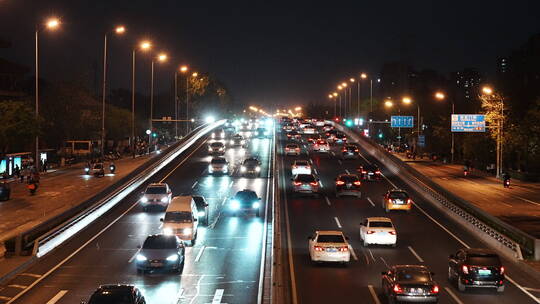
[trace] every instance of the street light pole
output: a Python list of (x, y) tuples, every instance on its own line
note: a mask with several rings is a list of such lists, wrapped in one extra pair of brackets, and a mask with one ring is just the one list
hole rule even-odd
[(132, 157), (135, 158), (135, 105), (135, 59), (136, 51), (134, 48), (132, 51), (132, 89), (131, 112), (131, 139)]
[[(37, 123), (39, 117), (39, 41), (38, 36), (39, 29), (36, 29), (35, 34), (35, 118)], [(39, 136), (40, 135), (36, 134), (35, 139), (35, 153), (34, 164), (37, 172), (39, 172), (39, 164), (40, 166), (39, 157)]]
[(152, 140), (152, 130), (153, 125), (152, 120), (153, 116), (154, 88), (154, 63), (155, 65), (154, 59), (152, 59), (151, 64), (151, 84), (150, 103), (150, 111), (149, 128), (150, 132), (148, 140), (148, 154), (150, 154), (150, 147)]
[(102, 159), (104, 156), (105, 142), (105, 112), (106, 92), (106, 88), (107, 66), (107, 32), (104, 36), (104, 46), (103, 67), (103, 72), (102, 93), (102, 117), (101, 132), (101, 153)]
[[(451, 163), (454, 163), (454, 133), (451, 129)], [(452, 100), (452, 114), (455, 114), (455, 105), (453, 99)], [(451, 120), (450, 123), (451, 124), (452, 124)]]
[(189, 132), (189, 127), (190, 123), (189, 118), (189, 77), (186, 73), (186, 136)]
[(175, 139), (178, 139), (178, 83), (177, 85), (178, 79), (178, 73), (179, 72), (175, 71), (174, 78), (174, 98), (175, 118)]

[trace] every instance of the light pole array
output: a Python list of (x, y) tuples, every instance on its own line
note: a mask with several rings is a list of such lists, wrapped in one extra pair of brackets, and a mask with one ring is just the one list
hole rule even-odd
[[(59, 27), (61, 23), (59, 19), (53, 17), (47, 20), (44, 26), (37, 26), (35, 33), (35, 118), (37, 123), (39, 117), (39, 33), (41, 29), (55, 30)], [(34, 165), (37, 172), (39, 172), (40, 168), (39, 142), (39, 136), (40, 135), (36, 134), (35, 141), (35, 152)]]
[[(451, 131), (451, 163), (454, 163), (455, 156), (454, 158), (455, 151), (455, 147), (454, 132)], [(434, 94), (435, 99), (440, 100), (438, 101), (443, 101), (447, 98), (445, 93), (438, 91)], [(453, 98), (451, 101), (451, 113), (452, 115), (455, 114), (455, 106)], [(451, 128), (451, 123), (452, 123), (450, 118), (450, 130)]]
[(165, 62), (168, 57), (165, 53), (161, 53), (151, 60), (151, 84), (150, 105), (150, 111), (149, 124), (149, 128), (150, 132), (148, 140), (148, 153), (150, 153), (150, 146), (152, 141), (153, 127), (153, 116), (154, 94), (154, 69), (155, 61), (161, 62)]
[(497, 120), (497, 136), (496, 149), (497, 147), (496, 156), (496, 177), (499, 178), (501, 177), (503, 164), (503, 135), (504, 119), (505, 115), (504, 110), (504, 99), (501, 94), (497, 93), (489, 86), (482, 87), (482, 94), (496, 103), (498, 108), (500, 108), (500, 116)]
[[(132, 155), (134, 159), (136, 154), (135, 147), (135, 62), (137, 47), (132, 49), (132, 98), (131, 129), (131, 141)], [(147, 41), (142, 41), (138, 47), (142, 51), (146, 51), (150, 50), (152, 46), (151, 42)]]

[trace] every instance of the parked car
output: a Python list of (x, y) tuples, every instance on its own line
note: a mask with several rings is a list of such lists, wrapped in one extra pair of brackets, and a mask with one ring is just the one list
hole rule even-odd
[(488, 249), (468, 248), (464, 248), (449, 256), (448, 279), (452, 282), (457, 282), (458, 290), (464, 291), (468, 288), (493, 288), (500, 293), (504, 291), (505, 287), (505, 269), (498, 254), (493, 251)]

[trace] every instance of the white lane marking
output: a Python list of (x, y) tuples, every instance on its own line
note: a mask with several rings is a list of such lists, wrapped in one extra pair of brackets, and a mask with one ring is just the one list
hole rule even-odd
[(524, 289), (529, 291), (536, 292), (540, 292), (540, 289), (538, 288), (536, 288), (524, 287)]
[(358, 261), (358, 258), (353, 247), (349, 244), (348, 246), (352, 256), (354, 257), (352, 258), (356, 261)]
[(235, 181), (231, 181), (229, 185), (229, 189), (230, 188), (233, 186), (234, 182)]
[(141, 250), (137, 250), (134, 254), (128, 261), (128, 263), (132, 263), (133, 261), (136, 257), (140, 251)]
[(46, 304), (54, 304), (58, 302), (68, 291), (69, 290), (60, 290), (54, 297), (49, 300)]
[[(159, 181), (159, 183), (163, 183), (167, 178), (175, 172), (177, 168), (178, 168), (184, 163), (196, 152), (204, 145), (206, 144), (206, 141), (204, 141), (196, 148), (175, 167), (164, 177)], [(206, 167), (203, 171), (202, 175), (207, 171)]]
[(338, 218), (336, 217), (334, 217), (336, 223), (338, 227), (338, 228), (342, 228), (342, 227), (340, 223)]
[(323, 188), (323, 184), (322, 181), (319, 181), (320, 187)]
[(42, 276), (38, 274), (26, 273), (21, 273), (17, 275), (20, 276), (27, 276), (37, 278), (41, 277)]
[(338, 158), (338, 162), (341, 166), (342, 165), (342, 161), (339, 159)]
[(538, 206), (540, 206), (540, 203), (535, 202), (531, 200), (518, 196), (514, 196), (522, 200), (535, 205)]
[(220, 304), (224, 293), (224, 289), (217, 289), (215, 292), (214, 296), (212, 300), (212, 304)]
[(314, 171), (316, 175), (319, 175), (316, 168), (314, 168)]
[(375, 205), (371, 199), (371, 198), (368, 197), (367, 199), (370, 204), (374, 207), (375, 207)]
[(313, 164), (314, 163), (312, 159), (310, 157), (309, 161), (312, 166)]
[(449, 287), (444, 287), (444, 288), (447, 292), (454, 300), (456, 303), (460, 304), (464, 304), (454, 293)]
[(373, 262), (375, 262), (375, 259), (373, 253), (369, 248), (368, 251), (370, 253), (371, 259), (372, 257)]
[(227, 197), (224, 197), (221, 203), (222, 207), (224, 205), (227, 199)]
[(207, 246), (202, 246), (197, 255), (195, 259), (195, 262), (199, 262), (200, 259), (206, 247)]
[(390, 268), (388, 264), (383, 257), (380, 257), (380, 258), (383, 262), (387, 268)]
[(172, 302), (172, 304), (178, 304), (180, 303), (182, 298), (183, 298), (184, 289), (182, 288), (181, 288), (176, 295), (175, 299)]
[(1, 296), (0, 295), (0, 300), (7, 301), (11, 300), (12, 298), (11, 297)]
[(500, 201), (497, 202), (500, 203), (509, 207), (513, 207), (513, 205)]
[(196, 182), (192, 185), (192, 189), (193, 189), (197, 186), (198, 182), (199, 181), (194, 181)]
[(348, 174), (350, 174), (349, 170), (346, 169), (345, 172)]
[(11, 284), (12, 285), (8, 285), (8, 287), (15, 288), (24, 289), (28, 287), (27, 285)]
[(417, 258), (419, 262), (423, 263), (424, 261), (418, 254), (411, 246), (408, 246), (409, 251)]
[(325, 199), (328, 205), (329, 205), (330, 207), (331, 203), (328, 197), (326, 196), (325, 195)]
[(381, 304), (381, 303), (375, 290), (373, 286), (372, 285), (368, 285), (368, 288), (373, 299), (375, 304)]

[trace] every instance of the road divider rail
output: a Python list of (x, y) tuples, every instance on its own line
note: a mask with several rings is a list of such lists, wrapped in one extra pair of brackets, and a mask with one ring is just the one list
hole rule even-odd
[(141, 185), (192, 146), (209, 132), (215, 128), (225, 123), (225, 119), (216, 122), (202, 126), (195, 130), (181, 143), (173, 149), (169, 151), (159, 159), (155, 161), (146, 168), (124, 183), (111, 193), (98, 201), (94, 205), (68, 220), (35, 240), (33, 246), (33, 255), (40, 258), (65, 242), (92, 223), (101, 216), (107, 212)]
[(524, 257), (540, 260), (540, 240), (508, 224), (448, 191), (399, 159), (372, 141), (359, 135), (350, 129), (338, 124), (334, 124), (337, 128), (359, 143), (367, 152), (384, 164), (386, 168), (439, 209), (489, 244), (511, 257), (520, 260)]

